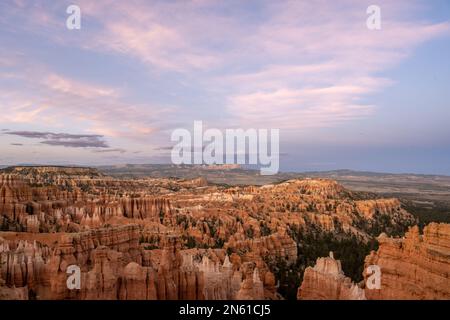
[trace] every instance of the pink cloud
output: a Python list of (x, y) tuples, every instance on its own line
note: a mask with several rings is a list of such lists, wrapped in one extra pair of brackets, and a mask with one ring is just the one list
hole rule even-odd
[[(99, 53), (113, 54), (140, 62), (152, 75), (153, 71), (181, 74), (178, 81), (193, 82), (206, 94), (219, 92), (219, 105), (210, 108), (225, 108), (229, 118), (211, 119), (210, 125), (227, 122), (248, 127), (269, 126), (289, 129), (326, 126), (370, 116), (376, 112), (376, 105), (361, 103), (362, 99), (393, 84), (391, 80), (378, 76), (408, 57), (416, 47), (431, 39), (449, 33), (450, 23), (418, 22), (404, 14), (419, 9), (415, 1), (378, 1), (382, 11), (382, 31), (371, 31), (366, 28), (366, 7), (362, 1), (274, 1), (260, 2), (263, 8), (260, 18), (239, 14), (224, 14), (217, 9), (218, 3), (200, 0), (150, 3), (145, 1), (78, 1), (83, 13), (88, 20), (94, 21), (96, 26), (76, 39), (63, 37), (64, 28), (57, 28), (61, 19), (56, 15), (31, 15), (30, 24), (44, 25), (52, 30), (50, 34), (58, 43), (76, 46)], [(156, 123), (181, 107), (165, 108), (149, 103), (144, 105), (132, 103), (119, 89), (65, 78), (50, 70), (48, 76), (38, 82), (45, 95), (27, 94), (39, 106), (46, 106), (34, 116), (42, 116), (46, 111), (54, 117), (80, 119), (92, 129), (115, 137), (122, 136), (144, 140), (158, 129)], [(189, 118), (191, 106), (185, 106), (187, 110), (176, 115)]]
[[(252, 34), (248, 40), (250, 53), (262, 61), (271, 61), (270, 65), (262, 63), (252, 72), (228, 75), (217, 79), (217, 83), (228, 87), (230, 94), (227, 107), (237, 123), (244, 126), (264, 126), (294, 129), (325, 126), (369, 116), (376, 111), (376, 106), (363, 104), (359, 101), (368, 95), (381, 90), (394, 83), (390, 80), (378, 77), (377, 73), (388, 70), (409, 56), (414, 48), (428, 40), (449, 33), (450, 26), (449, 22), (434, 24), (422, 22), (416, 23), (403, 19), (399, 14), (409, 6), (407, 2), (391, 4), (387, 2), (380, 4), (386, 14), (380, 31), (369, 31), (365, 25), (366, 15), (363, 6), (357, 6), (355, 2), (347, 1), (342, 5), (319, 1), (306, 3), (296, 1), (273, 4), (271, 18), (262, 25), (257, 33)], [(243, 56), (241, 60), (246, 61), (249, 57)]]
[(64, 77), (57, 74), (53, 73), (48, 75), (43, 78), (42, 83), (50, 89), (56, 91), (60, 92), (64, 94), (77, 96), (85, 98), (108, 97), (118, 97), (118, 93), (116, 89), (85, 83)]

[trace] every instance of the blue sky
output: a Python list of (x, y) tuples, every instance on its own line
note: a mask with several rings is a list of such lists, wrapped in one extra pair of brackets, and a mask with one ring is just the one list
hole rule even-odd
[[(171, 146), (170, 135), (175, 128), (191, 129), (194, 120), (202, 120), (206, 126), (218, 128), (280, 128), (282, 170), (327, 170), (344, 168), (375, 171), (450, 174), (450, 4), (447, 0), (419, 1), (245, 1), (17, 1), (0, 2), (0, 164), (33, 163), (74, 164), (153, 163), (169, 161), (167, 146)], [(72, 3), (81, 8), (81, 30), (69, 30), (65, 27), (66, 9)], [(381, 8), (381, 30), (371, 31), (366, 28), (366, 8), (373, 3)]]

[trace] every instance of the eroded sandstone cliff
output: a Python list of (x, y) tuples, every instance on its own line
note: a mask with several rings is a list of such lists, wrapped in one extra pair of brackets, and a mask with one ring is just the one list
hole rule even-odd
[(318, 258), (314, 267), (309, 267), (305, 270), (304, 279), (298, 290), (297, 298), (301, 300), (366, 300), (364, 290), (354, 283), (353, 283), (351, 279), (345, 276), (342, 270), (340, 261), (334, 259), (332, 252), (331, 251), (329, 257)]
[[(333, 181), (322, 179), (291, 180), (278, 184), (234, 187), (210, 185), (203, 179), (190, 180), (141, 178), (137, 179), (115, 179), (88, 168), (42, 167), (16, 167), (3, 170), (0, 177), (0, 297), (17, 299), (280, 299), (280, 289), (289, 279), (283, 276), (284, 269), (300, 273), (299, 262), (302, 254), (301, 235), (308, 233), (325, 233), (336, 239), (353, 238), (362, 243), (372, 240), (380, 229), (388, 233), (400, 231), (415, 223), (414, 217), (404, 210), (397, 199), (362, 199)], [(68, 276), (67, 269), (71, 264), (81, 268), (81, 290), (69, 289), (66, 283)], [(342, 287), (338, 297), (347, 295)]]
[[(305, 272), (303, 282), (298, 291), (298, 299), (334, 299), (338, 300), (369, 299), (450, 299), (450, 224), (431, 223), (424, 228), (423, 236), (420, 234), (417, 226), (411, 228), (406, 234), (404, 238), (389, 238), (383, 233), (378, 239), (380, 245), (378, 251), (373, 251), (366, 257), (365, 264), (364, 281), (359, 284), (355, 284), (343, 274), (339, 261), (330, 257), (318, 259), (314, 268), (308, 267)], [(378, 266), (380, 271), (380, 284), (379, 288), (366, 285), (372, 276), (374, 272), (367, 272), (369, 266)]]
[(379, 250), (370, 254), (366, 259), (365, 266), (378, 265), (381, 269), (381, 288), (377, 290), (366, 290), (366, 296), (370, 299), (450, 299), (450, 224), (431, 223), (424, 228), (422, 236), (419, 232), (418, 226), (411, 228), (402, 239), (392, 239), (383, 235), (378, 238), (380, 245)]

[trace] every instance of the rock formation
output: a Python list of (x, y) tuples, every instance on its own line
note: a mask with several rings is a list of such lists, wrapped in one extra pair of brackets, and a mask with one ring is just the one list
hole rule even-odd
[(366, 296), (370, 299), (450, 299), (450, 224), (431, 223), (424, 228), (422, 236), (419, 232), (418, 226), (411, 228), (402, 239), (392, 239), (383, 235), (378, 238), (380, 246), (377, 252), (373, 252), (366, 258), (365, 265), (378, 265), (381, 270), (381, 286), (379, 290), (366, 290)]
[(318, 258), (315, 267), (309, 267), (305, 270), (304, 279), (301, 286), (298, 290), (297, 298), (304, 300), (365, 300), (366, 298), (363, 289), (354, 284), (351, 279), (345, 276), (342, 270), (340, 261), (334, 259), (332, 252), (330, 252), (330, 257)]
[(380, 270), (380, 287), (376, 288), (366, 285), (374, 273), (364, 272), (365, 280), (361, 286), (353, 283), (343, 274), (340, 263), (331, 257), (319, 258), (314, 268), (308, 267), (305, 272), (302, 284), (298, 291), (298, 299), (334, 299), (341, 300), (368, 299), (372, 300), (387, 299), (446, 299), (450, 299), (450, 224), (445, 224), (432, 223), (424, 228), (424, 234), (420, 235), (418, 227), (412, 227), (406, 234), (404, 238), (390, 238), (383, 234), (378, 237), (380, 246), (377, 252), (373, 251), (365, 258), (365, 270), (368, 270), (369, 266), (378, 266)]
[[(282, 183), (262, 186), (225, 186), (211, 185), (203, 178), (190, 180), (157, 178), (112, 178), (90, 168), (44, 166), (40, 167), (12, 167), (0, 171), (0, 294), (0, 298), (9, 299), (279, 299), (277, 269), (281, 264), (288, 269), (296, 265), (299, 253), (299, 235), (311, 231), (328, 233), (337, 238), (356, 237), (358, 241), (365, 242), (373, 238), (375, 230), (381, 229), (386, 232), (402, 230), (415, 223), (414, 217), (404, 210), (397, 199), (362, 199), (333, 181), (324, 179), (290, 180)], [(334, 288), (336, 298), (359, 296), (360, 292), (352, 287), (347, 288), (348, 282), (340, 271), (332, 275), (321, 265), (328, 263), (318, 261), (317, 269), (308, 269), (305, 278), (312, 278)], [(68, 289), (66, 268), (72, 265), (79, 266), (81, 274), (81, 289)], [(439, 237), (429, 234), (428, 238), (437, 243)], [(305, 285), (304, 292), (313, 291)], [(344, 280), (344, 285), (332, 284)]]

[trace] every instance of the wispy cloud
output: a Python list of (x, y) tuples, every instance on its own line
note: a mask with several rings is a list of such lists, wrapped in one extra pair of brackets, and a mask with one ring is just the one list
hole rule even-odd
[[(208, 90), (215, 90), (215, 86), (219, 86), (227, 92), (220, 103), (226, 107), (230, 122), (238, 122), (245, 126), (275, 126), (281, 128), (292, 128), (318, 127), (367, 117), (376, 111), (376, 106), (359, 102), (364, 98), (389, 86), (393, 82), (378, 75), (406, 58), (416, 46), (432, 38), (449, 33), (450, 23), (433, 23), (414, 21), (403, 15), (405, 8), (415, 10), (414, 3), (407, 1), (380, 1), (379, 5), (383, 8), (383, 28), (378, 32), (369, 31), (365, 25), (367, 16), (365, 10), (369, 4), (349, 0), (339, 4), (318, 1), (304, 2), (300, 1), (260, 2), (258, 6), (262, 15), (258, 20), (247, 19), (245, 14), (232, 6), (212, 4), (208, 2), (187, 1), (166, 3), (162, 2), (153, 3), (151, 11), (144, 2), (138, 1), (110, 8), (108, 3), (86, 4), (88, 14), (100, 21), (102, 27), (87, 47), (93, 50), (110, 51), (125, 56), (138, 58), (143, 64), (150, 68), (184, 73), (195, 79)], [(225, 15), (220, 12), (224, 8), (235, 9), (235, 15)], [(108, 15), (104, 15), (106, 7), (110, 9)]]
[[(221, 93), (211, 108), (225, 108), (229, 117), (220, 121), (238, 122), (246, 126), (265, 126), (269, 123), (279, 128), (318, 127), (369, 116), (375, 112), (375, 106), (362, 103), (362, 99), (388, 86), (391, 81), (378, 75), (406, 58), (417, 45), (440, 35), (449, 33), (450, 23), (433, 23), (415, 20), (404, 14), (406, 7), (410, 12), (419, 9), (417, 2), (400, 0), (395, 2), (380, 0), (378, 4), (383, 10), (382, 30), (373, 32), (366, 28), (366, 4), (360, 1), (346, 0), (339, 4), (320, 1), (260, 1), (254, 4), (258, 9), (258, 14), (252, 15), (244, 7), (205, 1), (158, 1), (150, 3), (138, 0), (129, 2), (81, 1), (77, 4), (82, 8), (83, 17), (95, 25), (77, 38), (60, 36), (68, 31), (58, 27), (62, 18), (53, 11), (31, 14), (26, 25), (31, 29), (34, 24), (51, 28), (50, 36), (56, 43), (102, 53), (118, 55), (127, 59), (137, 60), (151, 72), (175, 72), (180, 74), (180, 79), (190, 81), (203, 88), (203, 94), (208, 95), (220, 88)], [(161, 113), (161, 107), (126, 103), (119, 90), (81, 82), (51, 72), (40, 81), (51, 93), (51, 98), (33, 109), (25, 112), (18, 110), (6, 119), (13, 121), (31, 122), (42, 115), (47, 107), (56, 108), (55, 101), (72, 99), (68, 113), (90, 121), (94, 130), (115, 136), (140, 138), (155, 133), (155, 112)], [(179, 116), (189, 118), (189, 106), (181, 106)], [(79, 111), (82, 104), (85, 111)]]
[[(39, 138), (43, 144), (76, 148), (89, 145), (102, 152), (88, 152), (92, 155), (103, 153), (122, 153), (120, 148), (160, 151), (155, 145), (167, 146), (174, 123), (185, 124), (201, 119), (211, 127), (238, 126), (246, 128), (264, 127), (285, 129), (283, 136), (297, 137), (299, 129), (311, 132), (377, 116), (380, 108), (370, 97), (396, 84), (391, 70), (412, 55), (417, 47), (433, 39), (450, 34), (449, 20), (439, 23), (419, 11), (428, 3), (414, 0), (377, 1), (382, 10), (382, 30), (370, 31), (366, 27), (368, 1), (344, 0), (338, 3), (326, 1), (252, 1), (248, 2), (184, 1), (76, 1), (82, 12), (82, 30), (70, 32), (64, 26), (66, 2), (32, 1), (7, 1), (0, 3), (0, 11), (7, 13), (0, 17), (0, 26), (10, 45), (0, 47), (0, 123), (15, 128), (53, 132), (63, 130), (92, 133), (102, 138)], [(71, 59), (59, 64), (44, 56), (43, 51), (58, 59), (71, 52), (85, 64), (73, 65)]]
[(126, 150), (121, 148), (112, 148), (110, 149), (103, 149), (93, 150), (94, 153), (122, 153), (120, 154), (126, 153)]
[(121, 89), (97, 84), (87, 81), (82, 81), (58, 74), (43, 66), (39, 63), (31, 64), (23, 56), (15, 63), (17, 76), (13, 79), (0, 78), (8, 87), (0, 88), (2, 99), (0, 122), (5, 123), (27, 124), (46, 123), (54, 127), (58, 127), (70, 119), (70, 123), (80, 123), (87, 130), (104, 135), (134, 140), (145, 140), (158, 129), (157, 119), (166, 118), (171, 112), (170, 107), (162, 107), (148, 103), (137, 103), (129, 102)]
[(76, 134), (62, 133), (43, 132), (31, 131), (8, 131), (3, 134), (19, 136), (24, 138), (39, 139), (44, 139), (40, 143), (52, 146), (59, 146), (75, 148), (109, 148), (108, 144), (103, 140), (103, 136), (99, 135)]
[(52, 90), (66, 94), (89, 99), (90, 98), (113, 97), (118, 97), (117, 91), (112, 88), (107, 88), (69, 79), (57, 74), (51, 74), (46, 76), (41, 80), (43, 84)]

